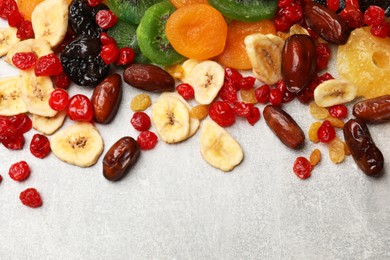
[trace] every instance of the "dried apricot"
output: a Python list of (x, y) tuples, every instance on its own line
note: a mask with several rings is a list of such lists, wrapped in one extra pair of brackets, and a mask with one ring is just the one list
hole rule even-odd
[(134, 97), (131, 102), (131, 106), (130, 106), (133, 111), (143, 111), (148, 108), (151, 104), (151, 99), (149, 95), (145, 94), (139, 94)]
[(309, 140), (315, 143), (317, 143), (319, 142), (318, 133), (318, 129), (321, 127), (322, 123), (320, 122), (315, 122), (310, 125), (308, 133)]
[(25, 19), (31, 21), (31, 15), (33, 11), (38, 4), (44, 0), (18, 0), (18, 6), (19, 10)]
[(321, 158), (321, 153), (319, 149), (316, 149), (311, 153), (310, 158), (310, 163), (313, 167), (317, 165), (320, 162)]
[(248, 58), (244, 43), (245, 37), (251, 34), (257, 33), (268, 34), (275, 34), (276, 32), (275, 28), (272, 21), (268, 20), (264, 20), (259, 22), (250, 22), (252, 23), (237, 21), (232, 21), (228, 26), (228, 30), (225, 48), (223, 52), (218, 56), (216, 57), (216, 61), (225, 66), (237, 69), (243, 69), (243, 70), (252, 68), (251, 64)]
[(190, 58), (204, 60), (219, 55), (224, 49), (227, 36), (227, 25), (225, 20), (221, 13), (209, 5), (203, 4), (196, 4), (194, 5), (189, 5), (176, 10), (168, 19), (166, 26), (165, 32), (170, 43), (176, 51), (186, 57)]
[(327, 109), (323, 107), (318, 106), (315, 102), (311, 102), (309, 106), (310, 113), (313, 118), (321, 120), (326, 119), (328, 116), (329, 118), (329, 113)]
[(336, 164), (340, 163), (344, 160), (345, 156), (345, 149), (344, 142), (339, 139), (340, 138), (334, 138), (329, 144), (329, 156), (331, 161)]
[(200, 120), (204, 119), (208, 114), (208, 105), (197, 105), (190, 110), (189, 114), (191, 118), (194, 118)]
[(171, 3), (177, 8), (181, 8), (188, 5), (199, 4), (208, 4), (208, 0), (170, 0)]
[(252, 88), (248, 90), (241, 89), (240, 92), (239, 90), (240, 94), (241, 100), (246, 103), (256, 104), (257, 102), (257, 101), (254, 88)]

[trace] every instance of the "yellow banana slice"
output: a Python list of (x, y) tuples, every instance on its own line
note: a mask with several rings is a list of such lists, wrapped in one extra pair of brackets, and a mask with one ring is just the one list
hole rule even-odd
[(334, 105), (346, 103), (352, 101), (357, 95), (357, 87), (349, 81), (340, 79), (332, 79), (324, 82), (317, 86), (314, 92), (314, 99), (316, 104), (321, 107), (329, 107)]
[(17, 30), (18, 29), (11, 27), (7, 27), (9, 28), (0, 28), (0, 57), (1, 57), (7, 54), (8, 52), (12, 47), (14, 45), (19, 42), (20, 42), (20, 39), (16, 36)]
[(66, 116), (66, 111), (65, 110), (58, 112), (55, 116), (51, 117), (44, 117), (34, 114), (32, 118), (32, 125), (34, 129), (46, 135), (51, 135), (54, 133), (62, 126)]
[(19, 114), (24, 113), (28, 111), (25, 103), (22, 98), (22, 94), (19, 87), (20, 79), (19, 77), (12, 77), (0, 79), (0, 115), (5, 116), (10, 116)]

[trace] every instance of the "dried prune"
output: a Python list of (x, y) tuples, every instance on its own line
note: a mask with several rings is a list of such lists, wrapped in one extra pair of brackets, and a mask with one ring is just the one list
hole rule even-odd
[(74, 83), (83, 86), (96, 86), (99, 82), (103, 80), (107, 74), (109, 70), (109, 66), (105, 64), (105, 63), (99, 54), (101, 50), (101, 45), (100, 40), (93, 38), (80, 37), (75, 40), (67, 45), (64, 49), (61, 55), (61, 61), (64, 71)]
[(82, 0), (73, 0), (69, 7), (69, 24), (70, 26), (76, 34), (81, 35), (97, 38), (99, 37), (102, 30), (97, 24), (95, 20), (95, 17), (98, 11), (103, 10), (108, 10), (107, 6), (103, 4), (99, 4), (99, 5), (95, 7), (88, 6), (88, 1)]

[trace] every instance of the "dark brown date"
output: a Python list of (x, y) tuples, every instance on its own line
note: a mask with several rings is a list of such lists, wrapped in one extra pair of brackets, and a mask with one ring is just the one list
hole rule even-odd
[(304, 11), (304, 16), (306, 24), (314, 31), (327, 41), (338, 45), (342, 45), (346, 43), (348, 39), (350, 32), (349, 27), (341, 17), (331, 10), (315, 2), (310, 1), (305, 4)]
[(105, 124), (110, 122), (116, 114), (121, 100), (122, 94), (122, 83), (120, 75), (115, 73), (115, 74), (109, 76), (102, 81), (94, 90), (91, 100), (94, 112), (94, 118), (96, 122)]
[(380, 174), (383, 168), (384, 164), (384, 158), (381, 152), (377, 147), (372, 139), (368, 129), (366, 125), (363, 120), (359, 119), (350, 119), (344, 126), (343, 130), (344, 136), (345, 141), (356, 163), (359, 167), (366, 175), (371, 176), (376, 176)]
[(380, 123), (385, 122), (390, 120), (390, 95), (385, 95), (376, 98), (364, 100), (357, 103), (353, 106), (353, 115), (358, 118), (370, 123)]
[(286, 84), (287, 89), (291, 92), (296, 93), (300, 91), (310, 82), (311, 82), (316, 70), (316, 51), (315, 44), (311, 37), (307, 35), (301, 34), (295, 34), (287, 39), (283, 48), (282, 55), (282, 65), (281, 69), (283, 78)]
[(267, 105), (263, 111), (263, 115), (265, 119), (267, 124), (275, 134), (284, 144), (290, 148), (294, 149), (298, 149), (302, 147), (304, 143), (305, 136), (302, 130), (292, 117), (287, 113), (279, 107), (271, 105)]
[(161, 68), (157, 66), (150, 64), (132, 64), (125, 69), (123, 75), (124, 81), (133, 87), (144, 90), (152, 92), (156, 92), (175, 91), (175, 81), (173, 77), (167, 72)]
[(115, 181), (119, 180), (125, 176), (133, 165), (136, 163), (140, 154), (140, 149), (137, 142), (131, 137), (123, 137), (114, 144), (107, 152), (104, 157), (103, 162), (103, 174), (106, 179), (111, 181)]

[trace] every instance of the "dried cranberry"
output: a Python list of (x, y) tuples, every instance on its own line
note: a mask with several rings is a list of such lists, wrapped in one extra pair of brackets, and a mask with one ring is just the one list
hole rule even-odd
[(1, 142), (7, 149), (14, 150), (20, 150), (23, 148), (25, 141), (24, 136), (21, 134), (17, 134), (12, 131), (6, 131), (0, 138)]
[(247, 103), (241, 102), (236, 102), (233, 107), (235, 114), (241, 117), (245, 117), (249, 116), (250, 113), (252, 108), (254, 107), (254, 104)]
[(0, 18), (2, 18), (8, 20), (9, 17), (13, 15), (17, 10), (18, 12), (18, 7), (16, 1), (14, 0), (1, 0), (0, 3)]
[(333, 140), (336, 136), (336, 133), (334, 128), (327, 119), (322, 124), (318, 130), (317, 135), (319, 139), (322, 143), (328, 143)]
[(61, 73), (61, 74), (54, 76), (54, 83), (56, 87), (66, 89), (68, 88), (70, 84), (70, 80), (68, 76), (65, 73)]
[(26, 161), (21, 161), (11, 165), (11, 166), (8, 173), (11, 178), (12, 179), (16, 181), (23, 181), (29, 177), (30, 173), (30, 168)]
[(261, 86), (255, 90), (255, 96), (258, 102), (263, 104), (267, 104), (269, 101), (270, 89), (269, 85), (266, 84)]
[(117, 23), (118, 19), (117, 17), (112, 11), (108, 10), (100, 10), (96, 15), (96, 22), (99, 26), (100, 28), (104, 29), (104, 30), (112, 27)]
[(258, 122), (261, 116), (259, 108), (255, 107), (252, 107), (250, 111), (248, 116), (246, 118), (250, 125), (251, 124), (253, 126)]
[(345, 105), (341, 104), (337, 105), (335, 105), (331, 107), (328, 109), (331, 116), (335, 117), (336, 118), (343, 119), (347, 117), (348, 113), (348, 109)]
[(133, 116), (130, 121), (133, 127), (138, 131), (148, 131), (151, 126), (151, 121), (149, 116), (144, 112), (137, 112), (133, 114)]
[(17, 134), (21, 134), (21, 135), (31, 130), (32, 126), (32, 122), (31, 120), (26, 114), (22, 113), (17, 115), (11, 116), (9, 117), (10, 127), (13, 129), (11, 130)]
[(272, 105), (277, 106), (281, 104), (282, 102), (283, 97), (282, 94), (279, 89), (275, 88), (271, 90), (270, 91), (269, 100)]
[(37, 57), (35, 53), (33, 52), (19, 52), (21, 53), (17, 53), (12, 56), (12, 62), (18, 69), (25, 70), (29, 69), (33, 67), (34, 67), (37, 61)]
[(239, 85), (242, 78), (242, 75), (235, 69), (227, 67), (226, 69), (225, 67), (225, 80), (228, 81), (232, 82), (234, 87), (237, 89), (239, 88)]
[(53, 110), (57, 111), (61, 111), (67, 108), (67, 107), (69, 103), (69, 96), (67, 91), (61, 88), (57, 88), (59, 89), (55, 89), (51, 94), (49, 98), (49, 105)]
[(62, 67), (60, 59), (53, 53), (46, 55), (39, 58), (34, 70), (36, 76), (51, 76), (60, 75), (63, 71), (63, 67)]
[(234, 111), (229, 104), (223, 101), (217, 101), (211, 105), (209, 109), (209, 114), (210, 118), (216, 122), (218, 124), (223, 127), (227, 127), (232, 125), (235, 121), (235, 115)]
[(339, 9), (340, 5), (340, 0), (327, 0), (326, 3), (327, 7), (331, 10), (335, 12)]
[(227, 102), (233, 104), (238, 101), (237, 98), (237, 94), (236, 92), (237, 90), (232, 81), (225, 81), (225, 82), (222, 88), (220, 89), (219, 94), (219, 95), (222, 100)]
[(34, 32), (32, 27), (32, 23), (29, 21), (25, 20), (21, 22), (21, 23), (17, 28), (17, 33), (16, 35), (19, 39), (24, 40), (32, 38), (34, 38)]
[(358, 9), (360, 9), (360, 7), (359, 0), (345, 0), (345, 3), (346, 7)]
[(46, 157), (50, 152), (51, 151), (49, 139), (45, 136), (40, 134), (35, 134), (32, 138), (31, 142), (30, 143), (30, 150), (31, 154), (38, 158), (42, 159)]
[(293, 166), (293, 170), (296, 175), (301, 179), (306, 179), (310, 177), (311, 175), (312, 167), (309, 160), (304, 157), (298, 157), (295, 161)]
[(2, 175), (0, 175), (0, 185), (3, 179)]
[(325, 44), (320, 43), (316, 45), (316, 70), (319, 71), (324, 70), (328, 65), (331, 53), (330, 52), (330, 48)]
[(102, 32), (100, 35), (100, 40), (102, 45), (115, 44), (117, 44), (114, 38), (110, 37), (106, 32)]
[(274, 24), (276, 31), (280, 31), (282, 32), (287, 31), (291, 26), (293, 24), (284, 17), (278, 17), (274, 19)]
[(4, 116), (0, 116), (0, 136), (1, 136), (8, 130), (10, 126), (10, 122), (8, 117)]
[(89, 98), (84, 95), (80, 94), (77, 94), (72, 97), (69, 101), (69, 103), (67, 113), (68, 116), (71, 120), (78, 121), (88, 122), (92, 120), (93, 116), (93, 109), (92, 104)]
[[(320, 84), (328, 80), (334, 79), (334, 78), (331, 74), (327, 72), (328, 73), (325, 73), (317, 77), (315, 80), (317, 84)], [(313, 90), (314, 92), (314, 89)]]
[(287, 90), (286, 84), (284, 80), (280, 80), (276, 83), (275, 88), (279, 89), (279, 90), (283, 95)]
[(102, 1), (103, 0), (88, 0), (88, 5), (92, 7), (95, 7), (99, 5)]
[(135, 53), (133, 49), (129, 47), (124, 47), (120, 49), (119, 50), (118, 59), (116, 60), (115, 65), (119, 65), (117, 66), (124, 65), (128, 65), (132, 63), (133, 63), (135, 57)]
[(281, 8), (286, 6), (289, 5), (295, 1), (293, 0), (279, 0), (278, 3), (278, 7)]
[(388, 36), (390, 32), (390, 24), (387, 22), (383, 22), (381, 25), (377, 26), (372, 26), (370, 30), (371, 34), (377, 37), (384, 38)]
[(256, 80), (256, 78), (249, 76), (245, 77), (242, 77), (239, 83), (239, 88), (244, 90), (248, 90), (252, 88), (253, 88), (254, 84)]
[(348, 7), (348, 6), (342, 10), (339, 14), (348, 25), (351, 28), (359, 28), (363, 26), (364, 24), (364, 19), (363, 15), (360, 10), (354, 7)]
[(16, 27), (20, 26), (24, 19), (21, 13), (17, 10), (16, 9), (8, 18), (8, 25), (11, 27)]
[(100, 56), (103, 60), (106, 65), (110, 64), (114, 62), (118, 59), (119, 54), (119, 50), (116, 44), (109, 44), (103, 46), (101, 52), (100, 51)]
[(287, 20), (293, 23), (297, 22), (301, 20), (303, 16), (303, 12), (302, 7), (296, 2), (294, 2), (288, 5), (283, 8), (282, 7), (282, 12)]
[(283, 95), (282, 102), (283, 103), (287, 103), (292, 101), (292, 99), (293, 101), (296, 95), (293, 93), (287, 90)]
[(367, 25), (372, 26), (377, 26), (381, 25), (384, 21), (385, 17), (385, 11), (381, 7), (372, 5), (368, 7), (368, 8), (364, 13), (364, 21)]
[(176, 89), (181, 96), (185, 99), (188, 100), (194, 98), (194, 90), (192, 86), (186, 83), (182, 83), (177, 86)]
[(40, 195), (38, 191), (34, 188), (29, 188), (24, 191), (20, 193), (19, 199), (21, 200), (22, 204), (29, 207), (34, 208), (40, 207), (42, 204), (42, 200)]
[(150, 131), (143, 131), (145, 132), (141, 132), (137, 138), (137, 142), (141, 150), (148, 150), (153, 149), (156, 145), (158, 141), (158, 139), (157, 135)]

